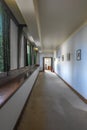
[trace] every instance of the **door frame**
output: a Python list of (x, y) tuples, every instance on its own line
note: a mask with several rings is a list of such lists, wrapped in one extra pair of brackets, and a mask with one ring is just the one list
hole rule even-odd
[(53, 71), (53, 57), (43, 57), (43, 72), (44, 70), (44, 64), (45, 58), (50, 58), (51, 60), (51, 71)]

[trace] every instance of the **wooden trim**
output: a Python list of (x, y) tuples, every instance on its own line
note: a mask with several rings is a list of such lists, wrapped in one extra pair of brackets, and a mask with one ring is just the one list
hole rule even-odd
[(79, 98), (87, 104), (87, 99), (86, 99), (79, 93), (69, 84), (61, 77), (56, 73), (55, 74), (68, 86)]
[(22, 110), (16, 123), (13, 130), (17, 130), (18, 126), (20, 123), (22, 117), (24, 113), (26, 107), (29, 99), (31, 95), (35, 84), (38, 78), (39, 74), (38, 75), (36, 79), (30, 92), (26, 101)]

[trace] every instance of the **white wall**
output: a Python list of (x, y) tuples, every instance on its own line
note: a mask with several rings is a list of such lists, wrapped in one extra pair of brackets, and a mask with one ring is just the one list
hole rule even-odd
[[(59, 75), (79, 93), (86, 99), (87, 99), (87, 71), (86, 73), (87, 67), (87, 24), (83, 26), (75, 33), (66, 41), (58, 48), (56, 52), (57, 52), (57, 58), (54, 63), (54, 68), (56, 73)], [(77, 49), (81, 49), (81, 60), (77, 61), (76, 58), (76, 50), (79, 50)], [(64, 56), (64, 61), (62, 61), (62, 58), (60, 58), (60, 61), (58, 61), (58, 58), (59, 56), (62, 57), (63, 54)], [(67, 53), (70, 53), (70, 61), (67, 60)]]
[(16, 69), (17, 69), (17, 53), (18, 49), (17, 51), (18, 37), (18, 28), (12, 20), (10, 20), (10, 68), (11, 70)]
[(10, 99), (6, 103), (0, 110), (0, 130), (13, 130), (13, 129), (18, 118), (25, 103), (29, 94), (30, 94), (30, 92), (35, 81), (35, 79), (36, 79), (39, 72), (39, 67), (27, 80)]

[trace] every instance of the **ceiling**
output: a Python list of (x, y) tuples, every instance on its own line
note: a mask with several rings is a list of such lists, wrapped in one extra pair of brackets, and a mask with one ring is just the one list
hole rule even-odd
[[(55, 50), (57, 46), (63, 43), (78, 27), (80, 27), (83, 22), (86, 21), (87, 17), (87, 0), (25, 0), (27, 1), (21, 0), (5, 0), (9, 6), (13, 12), (14, 13), (16, 9), (16, 6), (13, 10), (13, 7), (11, 8), (12, 4), (10, 7), (9, 1), (14, 1), (16, 5), (19, 9), (21, 14), (22, 14), (22, 18), (23, 18), (28, 27), (27, 31), (28, 35), (33, 37), (34, 40), (40, 47), (42, 51), (50, 51), (48, 52)], [(23, 21), (22, 20), (18, 20), (21, 21), (23, 24)], [(14, 14), (15, 16), (18, 14)]]

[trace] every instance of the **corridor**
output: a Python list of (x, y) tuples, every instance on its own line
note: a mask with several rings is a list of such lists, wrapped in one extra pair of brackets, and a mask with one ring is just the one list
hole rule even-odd
[(53, 73), (49, 71), (44, 71), (46, 72), (40, 72), (39, 76), (31, 94), (30, 99), (29, 99), (23, 115), (20, 122), (17, 130), (87, 130), (87, 105), (80, 99), (79, 98), (60, 78)]

